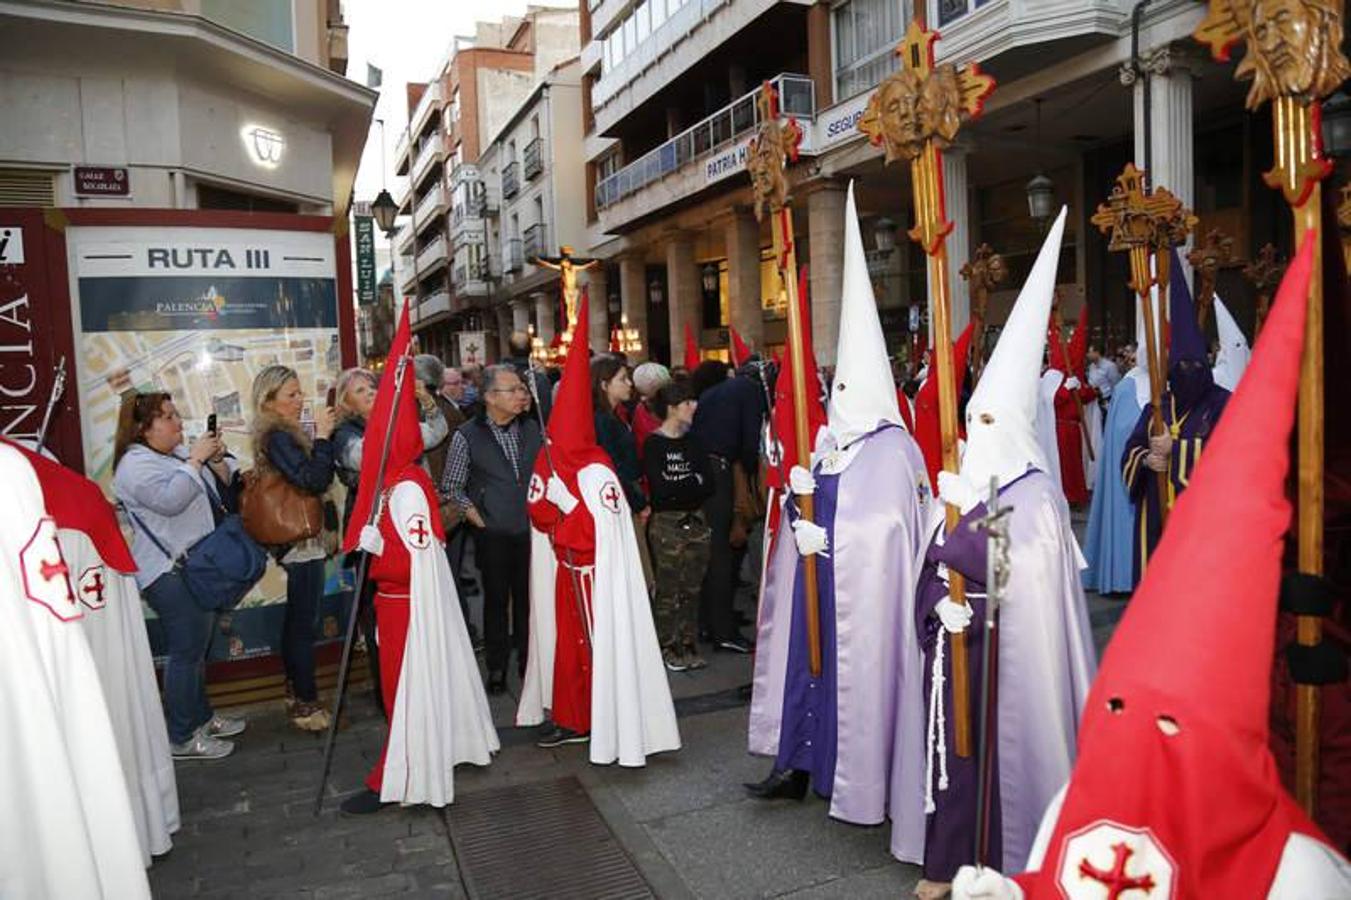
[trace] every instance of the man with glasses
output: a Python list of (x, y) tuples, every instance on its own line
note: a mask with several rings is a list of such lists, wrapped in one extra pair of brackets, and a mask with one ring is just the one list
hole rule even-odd
[(516, 647), (518, 673), (524, 672), (528, 642), (530, 529), (526, 508), (528, 483), (543, 440), (537, 422), (525, 414), (530, 404), (530, 393), (515, 369), (508, 365), (495, 365), (483, 370), (484, 412), (465, 423), (455, 432), (441, 482), (441, 494), (456, 504), (473, 530), (477, 563), (483, 578), (485, 636), (489, 693), (504, 692), (512, 647)]

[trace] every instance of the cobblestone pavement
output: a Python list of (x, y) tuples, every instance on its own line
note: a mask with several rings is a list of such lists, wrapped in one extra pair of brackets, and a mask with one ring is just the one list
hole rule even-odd
[[(907, 898), (919, 873), (889, 857), (887, 827), (854, 827), (829, 819), (823, 800), (769, 803), (748, 799), (740, 783), (762, 778), (769, 764), (745, 751), (749, 657), (712, 653), (707, 671), (672, 675), (684, 748), (655, 758), (642, 770), (590, 766), (582, 746), (545, 751), (533, 747), (534, 730), (511, 728), (515, 692), (491, 699), (504, 747), (489, 768), (460, 767), (456, 773), (457, 801), (486, 789), (576, 776), (612, 833), (659, 898)], [(349, 705), (349, 722), (340, 734), (323, 813), (311, 815), (323, 738), (291, 730), (278, 704), (243, 709), (250, 722), (233, 755), (223, 761), (180, 763), (177, 770), (184, 823), (171, 852), (154, 863), (150, 879), (157, 898), (264, 898), (467, 897), (466, 880), (456, 861), (445, 814), (426, 808), (389, 810), (365, 819), (342, 818), (337, 809), (340, 799), (355, 791), (378, 754), (385, 726), (367, 689), (360, 688)], [(1089, 596), (1098, 648), (1104, 645), (1125, 604)], [(541, 878), (538, 897), (567, 897), (567, 884)], [(520, 866), (531, 866), (531, 847), (520, 847)]]

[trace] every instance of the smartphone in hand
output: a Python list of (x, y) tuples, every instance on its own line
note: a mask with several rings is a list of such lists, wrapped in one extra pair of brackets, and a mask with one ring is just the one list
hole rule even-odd
[(207, 422), (206, 431), (213, 435), (218, 435), (218, 425), (217, 414), (214, 412), (208, 415)]

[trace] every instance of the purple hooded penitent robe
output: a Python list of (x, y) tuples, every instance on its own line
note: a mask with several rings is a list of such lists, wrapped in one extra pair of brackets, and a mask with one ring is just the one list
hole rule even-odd
[[(816, 466), (816, 521), (829, 532), (829, 555), (816, 558), (824, 665), (819, 678), (809, 673), (801, 562), (786, 522), (771, 551), (760, 612), (749, 734), (750, 752), (776, 757), (776, 767), (811, 771), (814, 791), (830, 800), (830, 815), (856, 824), (878, 824), (889, 814), (908, 830), (907, 848), (915, 861), (922, 852), (922, 706), (918, 641), (914, 632), (913, 597), (921, 522), (920, 491), (928, 488), (919, 448), (902, 428), (886, 425)], [(892, 789), (897, 777), (911, 785), (896, 802)], [(896, 754), (898, 735), (913, 749), (911, 754)]]
[[(1080, 714), (1097, 665), (1080, 577), (1080, 555), (1072, 533), (1068, 508), (1061, 490), (1041, 471), (1032, 469), (1000, 490), (1000, 504), (1014, 508), (1010, 516), (1010, 578), (1000, 606), (996, 650), (996, 679), (989, 863), (1007, 872), (1023, 869), (1044, 809), (1072, 772)], [(947, 639), (934, 610), (948, 588), (937, 572), (940, 562), (965, 576), (974, 614), (967, 635), (970, 711), (979, 714), (987, 552), (985, 531), (972, 531), (970, 524), (986, 514), (983, 502), (966, 514), (941, 546), (931, 540), (921, 571), (915, 613), (924, 656), (926, 712), (933, 663), (939, 638)], [(949, 783), (947, 789), (932, 788), (936, 810), (929, 815), (923, 867), (926, 880), (949, 882), (960, 865), (974, 863), (976, 757), (958, 758), (955, 751), (950, 652), (945, 652), (944, 669), (948, 679), (943, 694)]]

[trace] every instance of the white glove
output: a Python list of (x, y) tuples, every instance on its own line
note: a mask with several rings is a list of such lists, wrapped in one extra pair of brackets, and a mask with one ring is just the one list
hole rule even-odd
[(829, 545), (826, 529), (805, 519), (797, 519), (792, 525), (795, 540), (800, 555), (807, 556), (818, 554), (825, 556)]
[(997, 870), (988, 867), (978, 868), (967, 865), (960, 868), (953, 880), (951, 887), (951, 900), (1023, 900), (1025, 894), (1017, 883), (1003, 877)]
[(972, 607), (968, 604), (957, 604), (948, 597), (944, 597), (936, 606), (935, 610), (945, 630), (951, 633), (961, 633), (969, 626), (974, 614)]
[(1073, 391), (1081, 387), (1081, 383), (1078, 378), (1074, 376), (1070, 376), (1065, 380), (1064, 385), (1065, 389)]
[(810, 471), (799, 465), (795, 465), (789, 471), (789, 481), (792, 492), (797, 495), (809, 495), (815, 493), (816, 487), (816, 482)]
[(967, 513), (977, 505), (981, 499), (979, 493), (969, 480), (959, 474), (944, 471), (940, 471), (938, 475), (938, 491), (940, 499), (946, 504), (956, 506), (963, 515)]
[(562, 511), (564, 515), (570, 514), (580, 502), (570, 491), (565, 483), (556, 475), (551, 475), (548, 480), (545, 493), (547, 499)]
[(377, 556), (383, 554), (384, 542), (378, 527), (374, 525), (365, 525), (360, 532), (358, 545), (360, 549), (370, 554)]

